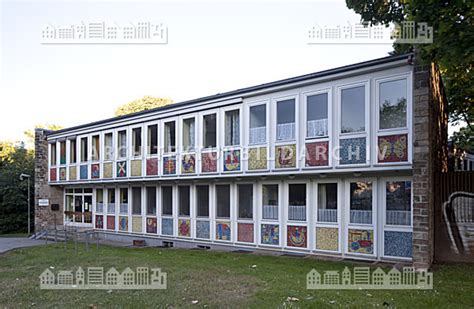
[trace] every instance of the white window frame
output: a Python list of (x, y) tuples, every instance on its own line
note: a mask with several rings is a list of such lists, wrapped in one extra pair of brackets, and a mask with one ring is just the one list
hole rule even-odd
[[(297, 251), (310, 251), (311, 249), (310, 245), (311, 243), (310, 239), (313, 237), (310, 228), (310, 209), (313, 202), (312, 199), (312, 191), (311, 184), (309, 179), (304, 179), (298, 180), (285, 180), (283, 184), (284, 195), (283, 196), (283, 209), (284, 207), (283, 215), (284, 229), (283, 233), (284, 237), (283, 246), (286, 250)], [(306, 187), (306, 195), (305, 216), (305, 220), (289, 220), (289, 203), (290, 185), (294, 185), (296, 184), (304, 184)], [(295, 226), (306, 227), (307, 233), (307, 246), (304, 248), (294, 247), (288, 245), (288, 226)]]
[[(215, 223), (213, 210), (214, 202), (213, 204), (215, 193), (213, 189), (214, 185), (210, 183), (198, 183), (194, 185), (194, 194), (193, 192), (194, 202), (191, 206), (192, 210), (192, 225), (193, 223), (192, 229), (193, 237), (200, 240), (206, 241), (210, 241), (215, 238), (213, 238), (213, 226)], [(197, 186), (208, 186), (208, 217), (197, 216), (198, 210), (198, 198), (197, 194), (198, 194)], [(201, 238), (197, 237), (197, 221), (203, 221), (209, 223), (209, 238)]]
[[(197, 151), (198, 153), (196, 163), (198, 165), (197, 170), (199, 174), (206, 174), (204, 175), (213, 174), (217, 174), (222, 170), (221, 165), (222, 160), (220, 147), (221, 147), (220, 139), (221, 134), (219, 129), (221, 124), (220, 114), (218, 108), (214, 109), (201, 112), (198, 115), (199, 119), (197, 128), (200, 133), (197, 137)], [(216, 147), (206, 148), (204, 146), (204, 117), (215, 113), (216, 117)], [(217, 161), (216, 163), (217, 167), (216, 172), (206, 173), (202, 172), (202, 153), (210, 153), (215, 152), (217, 156)]]
[[(275, 146), (279, 145), (298, 144), (299, 136), (299, 125), (300, 121), (299, 116), (299, 94), (297, 93), (287, 95), (275, 97), (272, 100), (272, 105), (274, 105), (273, 112), (272, 111), (274, 122), (274, 127), (272, 139)], [(293, 139), (285, 140), (277, 140), (278, 112), (278, 102), (285, 101), (287, 100), (294, 100), (295, 108), (295, 136)]]
[[(155, 158), (159, 157), (160, 153), (160, 146), (159, 142), (160, 138), (160, 122), (158, 121), (154, 121), (152, 122), (148, 122), (144, 123), (145, 132), (144, 133), (145, 144), (144, 149), (145, 158), (149, 159), (150, 158)], [(151, 126), (156, 126), (157, 128), (157, 137), (156, 141), (157, 153), (155, 154), (151, 154), (149, 150), (148, 139), (149, 136), (148, 129)]]
[[(413, 121), (412, 118), (413, 114), (412, 110), (413, 106), (412, 98), (413, 98), (412, 73), (403, 73), (401, 74), (390, 75), (375, 79), (375, 113), (374, 111), (376, 133), (372, 142), (375, 146), (373, 150), (374, 162), (374, 166), (406, 165), (412, 165), (412, 155), (413, 151), (412, 142)], [(379, 112), (380, 105), (379, 96), (380, 92), (379, 88), (381, 83), (399, 80), (401, 80), (406, 78), (407, 86), (407, 102), (406, 123), (406, 127), (385, 129), (380, 129), (380, 110)], [(407, 134), (407, 161), (403, 162), (379, 162), (378, 151), (378, 138), (381, 137), (393, 135), (400, 135)]]
[[(304, 157), (300, 159), (302, 160), (301, 165), (302, 169), (327, 169), (333, 167), (333, 151), (332, 153), (333, 145), (333, 96), (331, 87), (327, 87), (303, 93), (303, 114), (302, 116), (304, 120), (303, 130), (304, 142)], [(308, 137), (307, 134), (307, 121), (308, 101), (308, 97), (316, 95), (324, 94), (326, 93), (328, 97), (327, 105), (328, 104), (327, 110), (328, 114), (328, 136)], [(311, 167), (306, 165), (306, 159), (307, 153), (306, 148), (306, 144), (316, 143), (317, 142), (328, 142), (327, 156), (328, 156), (328, 166), (315, 166)]]
[[(322, 141), (329, 140), (332, 135), (332, 88), (323, 88), (316, 90), (312, 91), (303, 93), (303, 100), (304, 108), (303, 106), (304, 132), (305, 142), (312, 141)], [(327, 104), (328, 105), (327, 110), (328, 116), (327, 114), (328, 124), (328, 135), (324, 136), (308, 137), (307, 132), (308, 122), (307, 118), (308, 114), (308, 97), (322, 94), (327, 94), (328, 99)]]
[[(379, 179), (380, 184), (379, 195), (380, 204), (382, 205), (380, 214), (379, 218), (380, 226), (380, 230), (382, 234), (380, 238), (379, 245), (381, 249), (380, 253), (380, 257), (384, 258), (402, 260), (411, 261), (413, 257), (407, 257), (393, 256), (385, 255), (385, 231), (403, 232), (407, 232), (412, 233), (412, 238), (413, 236), (413, 180), (411, 177), (395, 176), (397, 177), (384, 177)], [(410, 207), (411, 217), (411, 225), (388, 225), (386, 222), (386, 214), (387, 210), (386, 197), (386, 184), (389, 182), (397, 182), (400, 181), (411, 181), (411, 203)]]
[[(337, 128), (338, 136), (343, 137), (356, 137), (367, 136), (370, 131), (370, 80), (363, 80), (355, 82), (351, 83), (343, 84), (337, 86), (337, 105), (339, 113), (338, 114)], [(365, 115), (364, 113), (365, 121), (365, 131), (354, 132), (342, 133), (342, 90), (345, 90), (353, 88), (362, 87), (360, 86), (365, 86)]]
[[(131, 160), (143, 159), (144, 155), (144, 125), (142, 122), (141, 124), (132, 126), (130, 126), (130, 142), (129, 147), (130, 145), (130, 150), (129, 154)], [(133, 136), (135, 128), (136, 129), (141, 129), (140, 135), (141, 137), (141, 146), (140, 155), (136, 156), (134, 153)]]
[[(115, 143), (116, 148), (114, 152), (115, 154), (116, 152), (115, 159), (117, 161), (127, 161), (128, 163), (129, 155), (129, 151), (130, 137), (129, 128), (127, 127), (120, 127), (115, 130), (115, 137), (116, 139)], [(127, 132), (126, 133), (126, 138), (125, 145), (126, 149), (125, 152), (125, 156), (123, 157), (120, 156), (119, 143), (118, 139), (119, 137), (119, 133), (123, 131)], [(128, 175), (128, 170), (127, 172), (127, 177)]]
[[(219, 136), (220, 140), (219, 144), (222, 145), (222, 149), (219, 155), (220, 157), (219, 164), (222, 164), (222, 167), (217, 167), (221, 172), (226, 174), (237, 173), (243, 173), (243, 153), (242, 149), (243, 141), (243, 125), (244, 121), (243, 120), (242, 105), (241, 104), (237, 105), (233, 105), (226, 107), (220, 109), (217, 117), (223, 120), (219, 122), (218, 131), (224, 132)], [(230, 111), (239, 110), (239, 145), (231, 145), (229, 146), (225, 145), (226, 125), (225, 119), (226, 117), (226, 112)], [(224, 159), (225, 161), (224, 153), (231, 150), (240, 150), (240, 170), (236, 171), (224, 171)]]
[[(256, 245), (256, 237), (257, 233), (256, 228), (257, 223), (258, 223), (256, 210), (258, 197), (257, 192), (257, 181), (243, 181), (241, 182), (235, 182), (235, 200), (234, 205), (235, 205), (234, 209), (235, 213), (234, 214), (234, 218), (236, 218), (235, 223), (235, 243), (246, 245)], [(238, 186), (240, 185), (252, 185), (253, 194), (252, 203), (252, 218), (239, 218), (239, 195)], [(238, 227), (239, 223), (249, 224), (253, 224), (253, 242), (242, 242), (238, 240)]]
[[(102, 144), (104, 140), (103, 139), (103, 132), (93, 132), (95, 133), (91, 133), (90, 140), (90, 160), (93, 164), (102, 162), (103, 158), (102, 154), (103, 155), (102, 151), (103, 146)], [(98, 155), (99, 159), (98, 160), (96, 159), (94, 160), (92, 156), (93, 152), (94, 145), (93, 142), (93, 138), (95, 137), (98, 136), (99, 140), (99, 151)]]
[[(159, 207), (157, 210), (157, 214), (159, 210), (158, 229), (157, 233), (163, 237), (175, 237), (177, 234), (177, 193), (176, 186), (168, 183), (166, 184), (162, 184), (158, 187), (159, 199), (158, 203)], [(162, 190), (163, 187), (171, 187), (172, 197), (172, 215), (164, 214), (163, 215)], [(162, 219), (171, 219), (173, 222), (173, 226), (172, 235), (163, 234), (163, 228)]]
[[(270, 131), (271, 121), (270, 117), (271, 115), (271, 111), (270, 100), (269, 99), (265, 100), (260, 100), (247, 103), (244, 109), (245, 129), (243, 131), (244, 137), (243, 144), (243, 148), (241, 153), (242, 157), (242, 164), (243, 170), (247, 173), (257, 173), (270, 170), (270, 150), (271, 141), (270, 143), (271, 135)], [(261, 105), (265, 105), (266, 125), (266, 142), (257, 144), (250, 144), (250, 108)], [(267, 152), (266, 165), (266, 169), (249, 170), (249, 149), (258, 149), (260, 148), (265, 148)]]
[[(253, 148), (264, 147), (268, 147), (269, 143), (270, 135), (270, 116), (269, 99), (265, 100), (261, 100), (252, 102), (246, 104), (246, 114), (243, 118), (247, 120), (245, 129), (244, 134), (244, 138), (243, 145), (247, 145), (249, 147)], [(265, 143), (261, 143), (251, 144), (250, 141), (250, 122), (251, 108), (255, 107), (263, 105), (265, 106), (266, 124), (265, 122), (266, 139)]]
[[(179, 116), (163, 119), (161, 121), (159, 140), (159, 145), (162, 150), (161, 155), (161, 160), (159, 160), (159, 174), (163, 177), (175, 177), (180, 175), (180, 171), (179, 150), (178, 151), (179, 143), (178, 145), (180, 132), (179, 127)], [(165, 136), (166, 132), (165, 128), (166, 124), (175, 121), (175, 147), (174, 152), (165, 152)], [(165, 157), (175, 157), (176, 169), (175, 174), (165, 175), (164, 172), (164, 165), (163, 167)]]
[[(284, 245), (284, 241), (282, 237), (287, 234), (282, 232), (283, 228), (286, 228), (284, 218), (283, 199), (284, 191), (283, 193), (284, 186), (282, 181), (261, 181), (258, 183), (257, 200), (257, 205), (256, 203), (257, 210), (255, 218), (257, 218), (257, 242), (258, 246), (264, 247), (275, 248), (282, 248)], [(278, 219), (263, 219), (263, 185), (278, 185)], [(266, 244), (262, 243), (261, 228), (262, 224), (273, 225), (278, 225), (279, 229), (279, 245)]]
[[(310, 220), (311, 231), (314, 231), (314, 241), (311, 246), (314, 252), (331, 253), (335, 254), (339, 254), (343, 251), (341, 251), (343, 239), (342, 237), (343, 231), (342, 224), (343, 226), (343, 214), (345, 210), (344, 208), (342, 195), (343, 193), (343, 183), (341, 178), (336, 178), (332, 179), (319, 179), (313, 182), (312, 183), (313, 194), (312, 192), (315, 207), (310, 208)], [(319, 200), (319, 192), (318, 188), (319, 184), (333, 184), (333, 183), (337, 184), (337, 222), (327, 222), (318, 220)], [(336, 251), (329, 250), (317, 249), (317, 245), (316, 228), (338, 228), (338, 250)], [(311, 213), (314, 208), (315, 212)]]
[[(340, 164), (340, 158), (336, 158), (336, 168), (344, 168), (365, 167), (370, 164), (371, 156), (371, 142), (370, 135), (371, 129), (370, 122), (370, 101), (371, 95), (370, 80), (363, 80), (355, 82), (343, 84), (336, 86), (337, 92), (337, 102), (335, 115), (337, 115), (336, 127), (335, 142), (339, 150), (338, 152), (340, 157), (340, 141), (344, 139), (362, 138), (366, 138), (366, 159), (365, 163), (351, 164)], [(357, 132), (343, 133), (341, 132), (342, 126), (342, 90), (359, 87), (360, 86), (364, 86), (365, 92), (365, 131)]]
[[(195, 154), (197, 151), (197, 144), (198, 128), (197, 124), (198, 124), (197, 114), (187, 114), (179, 117), (179, 121), (181, 128), (181, 133), (178, 138), (179, 142), (179, 152), (182, 154)], [(183, 137), (184, 129), (184, 121), (189, 119), (193, 119), (194, 121), (195, 132), (194, 133), (194, 148), (187, 151), (185, 151), (184, 142), (184, 135)]]
[[(240, 148), (243, 144), (243, 122), (244, 124), (243, 111), (242, 104), (235, 104), (229, 106), (220, 108), (218, 116), (222, 119), (222, 120), (219, 127), (222, 131), (224, 133), (220, 135), (221, 140), (220, 143), (223, 147), (225, 149), (235, 149)], [(235, 145), (226, 145), (225, 141), (226, 131), (226, 113), (232, 111), (236, 111), (236, 109), (239, 113), (239, 144)]]
[[(213, 202), (214, 210), (213, 215), (214, 215), (213, 219), (213, 223), (214, 227), (210, 230), (215, 232), (211, 236), (211, 240), (220, 243), (235, 243), (235, 219), (234, 214), (235, 210), (235, 188), (232, 182), (228, 182), (216, 183), (214, 186), (214, 194), (212, 198)], [(230, 196), (229, 197), (230, 205), (229, 214), (229, 218), (224, 218), (216, 216), (218, 212), (217, 209), (218, 205), (217, 200), (217, 187), (222, 185), (228, 185), (230, 190), (229, 191)], [(231, 240), (221, 240), (217, 239), (217, 230), (216, 230), (218, 222), (227, 223), (231, 226)]]

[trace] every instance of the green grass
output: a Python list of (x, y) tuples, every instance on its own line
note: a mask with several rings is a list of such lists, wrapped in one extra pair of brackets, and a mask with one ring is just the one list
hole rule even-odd
[[(0, 256), (0, 307), (62, 307), (69, 305), (76, 308), (95, 306), (99, 307), (242, 307), (265, 308), (290, 307), (323, 308), (347, 307), (356, 308), (376, 307), (403, 308), (465, 308), (474, 306), (474, 265), (439, 265), (435, 267), (434, 278), (434, 289), (425, 291), (409, 290), (400, 291), (384, 290), (325, 291), (307, 290), (305, 284), (306, 273), (313, 268), (321, 270), (342, 270), (345, 266), (354, 267), (361, 263), (324, 261), (313, 258), (305, 258), (177, 249), (143, 248), (121, 248), (101, 246), (98, 251), (94, 249), (86, 252), (81, 244), (76, 253), (72, 245), (66, 251), (61, 243), (45, 246), (14, 250)], [(168, 274), (168, 290), (109, 291), (105, 290), (64, 291), (40, 290), (38, 276), (51, 265), (55, 271), (64, 270), (74, 270), (79, 266), (85, 268), (89, 266), (116, 267), (120, 272), (126, 267), (135, 268), (139, 266), (160, 267)], [(288, 297), (296, 297), (298, 301), (287, 301)], [(192, 300), (199, 300), (198, 304), (193, 305)]]

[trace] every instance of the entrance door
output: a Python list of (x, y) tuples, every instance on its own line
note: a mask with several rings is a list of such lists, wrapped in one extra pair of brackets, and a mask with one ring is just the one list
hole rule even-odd
[(76, 225), (87, 224), (92, 224), (92, 189), (66, 189), (65, 194), (66, 207), (65, 212), (65, 222), (70, 222)]

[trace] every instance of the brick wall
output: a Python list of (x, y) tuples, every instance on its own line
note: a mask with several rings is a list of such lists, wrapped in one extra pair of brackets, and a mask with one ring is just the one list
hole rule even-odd
[[(64, 210), (62, 188), (48, 185), (48, 177), (49, 173), (48, 168), (48, 143), (46, 138), (49, 131), (42, 129), (36, 129), (35, 132), (35, 221), (35, 232), (41, 231), (43, 229), (49, 227), (54, 227), (55, 224), (59, 225), (63, 225), (63, 208)], [(49, 199), (49, 206), (38, 206), (38, 199)], [(51, 204), (60, 204), (60, 211), (51, 211)]]
[(434, 195), (436, 191), (434, 184), (434, 174), (439, 171), (447, 171), (447, 165), (447, 104), (439, 70), (435, 64), (422, 64), (417, 56), (415, 60), (413, 98), (413, 226), (413, 263), (416, 268), (429, 268), (433, 262), (434, 250)]

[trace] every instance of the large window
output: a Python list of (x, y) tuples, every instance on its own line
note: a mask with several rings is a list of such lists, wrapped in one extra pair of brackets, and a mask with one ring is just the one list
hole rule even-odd
[(165, 132), (164, 140), (165, 144), (164, 145), (164, 151), (167, 153), (175, 152), (176, 150), (176, 126), (175, 121), (169, 121), (171, 122), (166, 122), (164, 126), (164, 134)]
[(66, 164), (66, 141), (62, 141), (61, 143), (60, 141), (60, 164), (62, 165)]
[(106, 133), (104, 136), (104, 159), (108, 161), (113, 160), (113, 134), (111, 133)]
[(77, 161), (77, 144), (76, 139), (71, 139), (69, 143), (70, 153), (69, 151), (70, 156), (69, 157), (70, 161), (69, 163), (71, 164), (75, 164)]
[(277, 102), (277, 133), (276, 137), (277, 141), (283, 141), (294, 140), (296, 135), (295, 116), (295, 100), (293, 99), (286, 100)]
[(101, 213), (103, 213), (104, 207), (104, 200), (103, 189), (96, 189), (96, 212)]
[(117, 145), (118, 149), (118, 154), (119, 158), (126, 158), (127, 154), (127, 134), (125, 130), (118, 132), (118, 136), (117, 141), (118, 141)]
[(57, 152), (56, 143), (51, 143), (50, 146), (50, 165), (53, 166), (57, 164)]
[(132, 187), (132, 214), (135, 215), (140, 215), (142, 214), (141, 203), (142, 198), (141, 195), (141, 187)]
[(225, 145), (228, 146), (232, 146), (239, 145), (240, 143), (240, 121), (239, 110), (234, 110), (230, 111), (225, 112)]
[(266, 104), (261, 104), (263, 105), (258, 105), (250, 107), (249, 140), (250, 145), (262, 144), (266, 143)]
[(216, 194), (217, 214), (217, 218), (230, 218), (230, 185), (216, 185)]
[(197, 196), (197, 217), (209, 217), (209, 186), (207, 185), (198, 185), (196, 186)]
[(278, 219), (279, 193), (279, 189), (277, 184), (273, 184), (271, 185), (262, 185), (263, 197), (262, 201), (263, 209), (262, 217), (263, 219), (276, 220)]
[(392, 182), (386, 182), (386, 225), (411, 225), (411, 181), (396, 181)]
[(289, 220), (304, 221), (306, 220), (306, 184), (289, 184), (289, 194), (288, 217)]
[(317, 222), (337, 222), (337, 210), (338, 206), (337, 201), (337, 183), (319, 183), (318, 186), (318, 201)]
[(120, 188), (120, 213), (123, 214), (128, 214), (128, 188)]
[(183, 122), (183, 150), (187, 152), (190, 151), (194, 151), (195, 145), (195, 118), (190, 118), (188, 119), (184, 119)]
[(140, 128), (134, 128), (132, 131), (132, 143), (133, 155), (134, 157), (138, 157), (141, 156), (142, 150), (142, 129)]
[(239, 219), (252, 219), (253, 217), (253, 185), (251, 184), (239, 184), (238, 187), (238, 209)]
[(170, 186), (164, 186), (161, 188), (162, 196), (162, 215), (166, 215), (171, 216), (173, 213), (173, 209), (172, 211), (173, 205), (173, 188)]
[(217, 140), (216, 135), (217, 137), (216, 124), (216, 114), (211, 114), (203, 116), (203, 147), (206, 148), (213, 148), (217, 146)]
[(146, 187), (146, 191), (147, 213), (149, 215), (155, 215), (156, 213), (156, 201), (157, 203), (156, 196), (156, 188), (154, 187)]
[(307, 138), (312, 138), (328, 136), (328, 94), (323, 92), (322, 94), (312, 95), (307, 97)]
[(180, 186), (178, 187), (179, 197), (179, 216), (190, 216), (190, 186)]
[(150, 125), (148, 126), (147, 145), (147, 151), (148, 155), (156, 155), (158, 151), (158, 147), (157, 132), (157, 125)]
[(365, 86), (358, 86), (358, 87), (343, 89), (341, 92), (341, 133), (361, 132), (365, 131)]
[(372, 182), (350, 182), (350, 223), (361, 224), (372, 224)]
[(107, 190), (107, 212), (110, 214), (114, 214), (115, 212), (115, 188), (110, 188), (108, 189)]
[(383, 82), (379, 84), (379, 128), (384, 129), (403, 128), (407, 126), (407, 80), (405, 79)]
[(100, 139), (99, 135), (94, 135), (96, 136), (92, 136), (92, 152), (91, 156), (93, 161), (97, 161), (100, 160)]
[(87, 162), (88, 160), (88, 142), (87, 144), (88, 138), (86, 137), (82, 138), (81, 139), (81, 162)]

